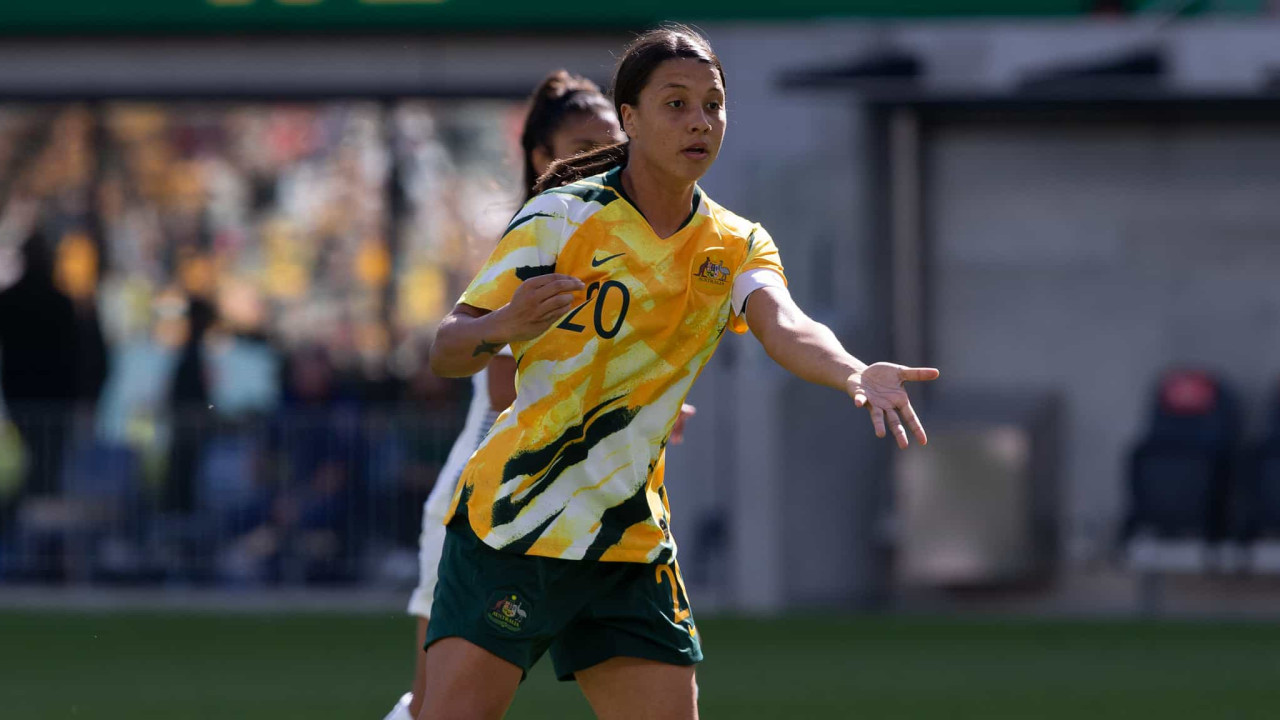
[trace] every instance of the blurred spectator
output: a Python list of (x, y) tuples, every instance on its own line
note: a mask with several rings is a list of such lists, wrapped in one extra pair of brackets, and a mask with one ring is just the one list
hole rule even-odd
[(336, 579), (351, 569), (342, 562), (349, 557), (351, 458), (356, 439), (353, 418), (336, 406), (336, 375), (328, 352), (321, 346), (311, 344), (287, 359), (283, 374), (283, 400), (272, 423), (271, 442), (272, 469), (264, 473), (250, 502), (226, 508), (217, 524), (228, 531), (227, 545), (218, 555), (218, 573), (225, 580), (240, 582), (268, 582)]
[(278, 423), (279, 442), (292, 476), (303, 483), (324, 472), (327, 466), (348, 466), (354, 447), (356, 426), (351, 411), (352, 398), (340, 398), (337, 374), (328, 351), (321, 346), (314, 345), (303, 348), (288, 359), (285, 397)]
[(352, 500), (356, 489), (351, 481), (360, 442), (360, 425), (351, 405), (352, 398), (339, 398), (338, 378), (329, 352), (320, 345), (306, 346), (289, 359), (285, 401), (277, 433), (280, 455), (287, 467), (289, 482), (281, 488), (273, 507), (273, 520), (294, 546), (290, 549), (306, 560), (307, 574), (331, 575), (348, 546), (353, 515)]
[(279, 352), (266, 332), (265, 312), (259, 293), (250, 284), (228, 280), (223, 282), (219, 294), (219, 335), (213, 343), (208, 360), (212, 368), (210, 401), (218, 417), (235, 420), (265, 416), (275, 411), (281, 399)]
[[(0, 443), (21, 436), (28, 451), (0, 458), (0, 472), (15, 477), (24, 464), (26, 492), (54, 493), (65, 470), (61, 451), (101, 443), (118, 451), (123, 444), (143, 459), (131, 472), (164, 512), (154, 545), (179, 550), (160, 562), (173, 577), (204, 577), (205, 561), (232, 537), (240, 549), (255, 547), (254, 574), (333, 576), (360, 546), (399, 532), (385, 520), (398, 512), (402, 487), (415, 497), (400, 524), (411, 546), (419, 507), (461, 415), (465, 384), (438, 379), (399, 352), (435, 324), (504, 226), (512, 208), (493, 198), (505, 181), (512, 119), (522, 111), (519, 103), (412, 100), (393, 105), (356, 101), (287, 104), (202, 102), (6, 103), (0, 112), (0, 269), (0, 347), (4, 398), (16, 423)], [(72, 405), (91, 410), (101, 394), (95, 437), (72, 435)], [(17, 240), (37, 221), (47, 236), (22, 249), (37, 256), (19, 263)]]
[(0, 384), (10, 416), (20, 432), (26, 449), (27, 465), (23, 493), (40, 495), (56, 492), (72, 404), (77, 398), (79, 353), (76, 312), (71, 300), (56, 287), (54, 281), (54, 255), (45, 235), (37, 232), (28, 237), (23, 248), (23, 272), (17, 282), (0, 293)]
[(426, 361), (429, 345), (424, 342), (417, 353), (418, 361), (413, 364), (405, 398), (405, 411), (403, 434), (406, 459), (397, 499), (394, 508), (397, 545), (416, 548), (422, 504), (429, 495), (444, 463), (460, 423), (455, 422), (465, 411), (470, 385), (468, 380), (445, 379), (434, 374)]
[(189, 513), (194, 507), (195, 475), (199, 460), (202, 439), (208, 430), (205, 425), (210, 407), (209, 373), (205, 358), (205, 340), (215, 321), (215, 313), (211, 304), (199, 298), (192, 298), (187, 305), (187, 328), (185, 341), (180, 352), (172, 382), (169, 403), (172, 420), (172, 436), (163, 503), (166, 509)]
[(277, 352), (265, 335), (257, 332), (241, 332), (218, 338), (214, 343), (208, 361), (212, 368), (211, 404), (218, 417), (224, 419), (243, 419), (248, 416), (262, 416), (274, 411), (280, 400), (279, 376), (280, 372)]
[(97, 310), (99, 266), (97, 248), (86, 234), (81, 232), (68, 232), (57, 246), (54, 274), (56, 288), (72, 301), (75, 315), (75, 335), (76, 341), (74, 401), (81, 410), (92, 412), (102, 392), (108, 372), (107, 348)]
[(103, 394), (99, 418), (99, 436), (110, 443), (135, 445), (142, 449), (155, 443), (159, 419), (168, 408), (171, 380), (180, 350), (185, 344), (188, 330), (185, 301), (179, 293), (164, 293), (153, 300), (148, 288), (138, 283), (135, 287), (116, 290), (113, 294), (121, 304), (137, 304), (143, 309), (127, 315), (137, 315), (126, 327), (119, 328), (113, 345), (110, 371)]

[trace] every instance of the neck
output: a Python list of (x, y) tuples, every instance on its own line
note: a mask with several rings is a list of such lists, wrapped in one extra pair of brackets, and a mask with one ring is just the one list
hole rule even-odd
[(621, 182), (624, 190), (658, 236), (664, 238), (671, 236), (680, 229), (690, 215), (695, 186), (694, 182), (675, 181), (632, 157), (621, 173)]

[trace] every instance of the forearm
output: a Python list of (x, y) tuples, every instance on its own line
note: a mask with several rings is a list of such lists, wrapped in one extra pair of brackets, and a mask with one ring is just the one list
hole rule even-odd
[(516, 341), (532, 340), (542, 335), (572, 306), (576, 292), (585, 288), (581, 280), (564, 274), (548, 273), (523, 281), (506, 304), (491, 312), (482, 308), (460, 302), (441, 322), (430, 353), (430, 365), (433, 372), (442, 377), (460, 377), (472, 375), (482, 370), (502, 347)]
[(455, 311), (440, 322), (435, 339), (430, 349), (430, 367), (435, 374), (442, 377), (463, 377), (473, 375), (486, 367), (496, 352), (509, 343), (502, 325), (501, 310), (476, 317)]
[(769, 356), (786, 370), (806, 381), (844, 391), (849, 377), (866, 369), (867, 365), (847, 352), (831, 330), (824, 325), (811, 319), (792, 303), (770, 307), (771, 320), (755, 333)]

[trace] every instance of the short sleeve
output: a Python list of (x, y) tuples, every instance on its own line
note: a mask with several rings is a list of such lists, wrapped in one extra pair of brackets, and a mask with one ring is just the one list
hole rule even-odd
[(509, 302), (517, 287), (525, 280), (555, 271), (556, 261), (564, 242), (574, 229), (569, 220), (564, 200), (557, 194), (548, 193), (535, 197), (515, 216), (495, 249), (460, 298), (458, 302), (491, 311), (498, 309)]
[(744, 314), (748, 298), (756, 290), (770, 286), (786, 288), (787, 283), (779, 252), (772, 238), (764, 228), (756, 224), (747, 240), (748, 248), (746, 258), (735, 276), (731, 295), (733, 304), (729, 327), (735, 333), (745, 333), (749, 328)]

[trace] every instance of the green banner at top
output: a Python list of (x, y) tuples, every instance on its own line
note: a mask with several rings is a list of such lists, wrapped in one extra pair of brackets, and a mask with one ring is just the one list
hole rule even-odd
[(1082, 14), (1090, 3), (1084, 0), (700, 0), (691, 3), (672, 0), (599, 0), (595, 2), (547, 2), (536, 0), (0, 0), (0, 35), (178, 33), (306, 31), (425, 31), (454, 29), (503, 31), (524, 28), (631, 28), (647, 26), (665, 20), (700, 21), (760, 21), (803, 20), (827, 17), (857, 18), (1012, 16), (1061, 16)]

